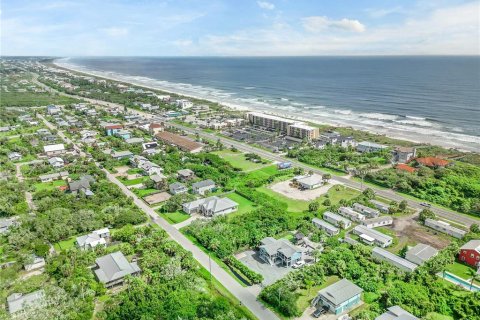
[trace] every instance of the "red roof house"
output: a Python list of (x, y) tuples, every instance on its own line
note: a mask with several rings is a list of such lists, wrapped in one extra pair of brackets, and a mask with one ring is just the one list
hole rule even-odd
[(449, 163), (449, 161), (442, 159), (434, 157), (425, 157), (421, 158), (417, 158), (415, 159), (418, 164), (423, 165), (429, 167), (444, 167), (448, 165)]
[(416, 171), (415, 168), (408, 166), (410, 165), (404, 164), (399, 164), (395, 166), (395, 169), (408, 172), (410, 173), (414, 173)]
[(459, 260), (465, 263), (474, 267), (479, 267), (480, 265), (480, 240), (472, 240), (464, 244), (460, 249), (459, 254), (458, 256)]

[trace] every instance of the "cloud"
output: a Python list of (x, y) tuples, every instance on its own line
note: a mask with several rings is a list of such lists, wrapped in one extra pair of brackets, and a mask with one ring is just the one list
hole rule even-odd
[(333, 20), (325, 16), (313, 16), (309, 17), (302, 18), (303, 27), (309, 32), (320, 32), (330, 28), (337, 29), (354, 32), (364, 32), (366, 28), (364, 25), (357, 20), (355, 20), (344, 18), (340, 20)]
[(264, 1), (257, 1), (258, 6), (263, 9), (268, 10), (273, 10), (275, 9), (275, 5), (272, 3)]
[(371, 18), (380, 18), (393, 14), (405, 14), (409, 12), (403, 8), (399, 6), (395, 7), (389, 8), (371, 8), (365, 10)]
[(128, 35), (129, 34), (129, 30), (127, 28), (123, 27), (108, 27), (110, 28), (105, 28), (101, 29), (101, 31), (110, 37), (123, 37)]

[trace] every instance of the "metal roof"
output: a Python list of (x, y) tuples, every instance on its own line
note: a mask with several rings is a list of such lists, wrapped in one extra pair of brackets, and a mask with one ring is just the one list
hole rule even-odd
[(327, 300), (335, 306), (337, 306), (354, 297), (362, 293), (363, 289), (359, 287), (347, 279), (343, 279), (319, 291), (319, 295)]

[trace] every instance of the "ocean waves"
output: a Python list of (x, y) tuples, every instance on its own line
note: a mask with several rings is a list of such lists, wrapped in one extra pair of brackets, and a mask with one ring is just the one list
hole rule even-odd
[(325, 105), (313, 97), (309, 97), (309, 102), (299, 99), (298, 92), (285, 92), (281, 95), (272, 94), (272, 92), (261, 92), (261, 88), (256, 86), (243, 86), (231, 87), (225, 86), (223, 90), (207, 86), (195, 85), (184, 82), (175, 82), (157, 79), (150, 77), (123, 74), (115, 72), (95, 70), (74, 64), (67, 60), (57, 60), (56, 63), (60, 66), (94, 75), (183, 95), (217, 102), (236, 109), (263, 111), (279, 115), (287, 116), (297, 119), (322, 124), (351, 127), (356, 129), (421, 143), (428, 143), (440, 145), (446, 147), (472, 151), (480, 151), (480, 136), (464, 134), (462, 128), (446, 124), (440, 121), (416, 114), (410, 114), (375, 112), (359, 112), (350, 107)]

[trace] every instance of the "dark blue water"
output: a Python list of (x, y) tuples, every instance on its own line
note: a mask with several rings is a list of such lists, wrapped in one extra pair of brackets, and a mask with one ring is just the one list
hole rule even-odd
[(128, 57), (124, 58), (72, 58), (66, 62), (71, 65), (81, 66), (85, 70), (107, 72), (109, 76), (121, 77), (135, 82), (224, 102), (230, 104), (294, 115), (311, 120), (333, 124), (345, 125), (425, 142), (437, 143), (442, 139), (449, 146), (464, 147), (471, 150), (480, 149), (480, 57), (295, 57), (267, 58), (186, 58)]

